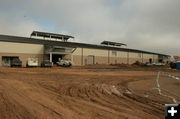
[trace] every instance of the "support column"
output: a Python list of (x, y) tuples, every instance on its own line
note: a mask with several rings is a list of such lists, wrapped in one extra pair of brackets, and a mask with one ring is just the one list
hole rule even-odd
[(63, 36), (62, 37), (62, 41), (65, 42), (65, 40)]
[(50, 62), (52, 62), (52, 52), (50, 52)]

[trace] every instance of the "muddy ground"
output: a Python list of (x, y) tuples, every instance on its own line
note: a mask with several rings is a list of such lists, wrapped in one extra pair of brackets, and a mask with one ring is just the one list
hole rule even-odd
[(151, 68), (143, 67), (128, 67), (106, 66), (88, 66), (84, 67), (60, 68), (61, 67), (46, 68), (0, 68), (0, 119), (164, 119), (164, 104), (169, 103), (174, 103), (180, 101), (180, 98), (176, 95), (180, 95), (180, 81), (169, 78), (164, 75), (160, 75), (159, 80), (160, 86), (174, 93), (172, 94), (161, 91), (161, 95), (157, 89), (157, 75), (158, 71), (162, 71), (172, 73), (180, 76), (180, 72), (166, 68), (159, 68), (155, 67)]

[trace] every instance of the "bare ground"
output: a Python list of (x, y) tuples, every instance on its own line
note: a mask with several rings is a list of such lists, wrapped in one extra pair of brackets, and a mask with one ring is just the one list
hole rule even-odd
[[(112, 66), (108, 68), (96, 67), (98, 68), (87, 67), (61, 68), (57, 67), (51, 68), (0, 68), (0, 119), (160, 119), (164, 118), (164, 104), (169, 103), (173, 103), (173, 99), (160, 95), (156, 89), (156, 83), (157, 71), (162, 70), (179, 75), (180, 72), (167, 69), (147, 68), (118, 68)], [(180, 87), (178, 81), (167, 80), (163, 81), (163, 75), (160, 80), (160, 84), (164, 87), (168, 85), (168, 89), (177, 94)], [(169, 85), (169, 81), (173, 85)], [(176, 100), (180, 100), (177, 97)]]

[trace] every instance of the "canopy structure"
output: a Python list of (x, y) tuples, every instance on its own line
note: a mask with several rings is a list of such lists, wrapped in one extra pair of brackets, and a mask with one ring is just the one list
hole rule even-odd
[(104, 41), (100, 43), (104, 45), (119, 46), (123, 46), (121, 45), (128, 46), (126, 44), (114, 42), (108, 41)]
[(65, 41), (66, 41), (70, 38), (75, 38), (73, 36), (65, 35), (52, 33), (42, 32), (37, 31), (33, 31), (31, 34), (31, 38), (33, 36), (46, 38), (50, 38), (59, 39)]

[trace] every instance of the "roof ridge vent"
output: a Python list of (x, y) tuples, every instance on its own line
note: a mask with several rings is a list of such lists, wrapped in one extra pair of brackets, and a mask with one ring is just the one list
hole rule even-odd
[(47, 38), (49, 40), (60, 40), (66, 42), (68, 42), (66, 41), (70, 38), (74, 38), (73, 39), (75, 38), (72, 36), (60, 34), (50, 33), (47, 32), (33, 31), (30, 36), (30, 37), (34, 36), (35, 37), (43, 37), (44, 39)]
[(127, 46), (127, 44), (115, 42), (109, 41), (105, 41), (101, 42), (101, 45), (114, 46), (120, 47), (123, 46)]

